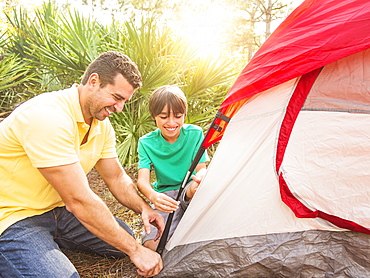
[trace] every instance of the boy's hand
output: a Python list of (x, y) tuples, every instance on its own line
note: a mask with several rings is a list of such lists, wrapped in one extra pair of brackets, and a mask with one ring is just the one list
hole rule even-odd
[(193, 175), (193, 180), (194, 180), (188, 187), (186, 193), (187, 200), (188, 200), (192, 199), (195, 193), (199, 186), (199, 184), (201, 180), (200, 178), (198, 181), (198, 177), (194, 176)]
[(163, 193), (155, 192), (150, 199), (150, 200), (155, 206), (155, 208), (161, 211), (168, 213), (170, 213), (178, 209), (179, 205), (180, 202), (175, 200), (168, 196)]
[(192, 199), (195, 193), (198, 188), (200, 183), (204, 177), (205, 173), (206, 173), (206, 169), (204, 168), (205, 169), (201, 169), (197, 174), (192, 176), (193, 181), (189, 186), (186, 192), (186, 196), (188, 199)]

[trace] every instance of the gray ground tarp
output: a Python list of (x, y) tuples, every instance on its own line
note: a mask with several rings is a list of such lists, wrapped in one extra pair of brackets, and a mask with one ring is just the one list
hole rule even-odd
[(283, 277), (370, 277), (370, 236), (352, 231), (344, 232), (318, 231), (305, 231), (300, 232), (262, 235), (195, 243), (176, 247), (170, 251), (164, 250), (163, 256), (164, 268), (157, 277), (174, 277), (178, 278), (193, 277)]

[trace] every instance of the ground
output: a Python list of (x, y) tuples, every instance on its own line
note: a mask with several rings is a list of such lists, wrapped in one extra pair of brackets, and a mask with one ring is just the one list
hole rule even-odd
[[(110, 259), (89, 253), (64, 250), (62, 251), (65, 253), (75, 266), (81, 277), (90, 278), (110, 278), (115, 277), (134, 278), (143, 277), (137, 274), (137, 269), (134, 264), (132, 264), (129, 258), (119, 259)], [(99, 174), (94, 168), (88, 175), (90, 185), (93, 191), (103, 199), (113, 214), (124, 221), (134, 231), (136, 239), (140, 242), (141, 240), (141, 235), (143, 228), (140, 216), (132, 211), (124, 207), (117, 202), (106, 187)], [(125, 169), (135, 183), (137, 178), (137, 171), (135, 165)]]

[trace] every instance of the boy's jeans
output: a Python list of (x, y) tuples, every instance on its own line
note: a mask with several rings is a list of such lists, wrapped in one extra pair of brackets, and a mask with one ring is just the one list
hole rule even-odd
[[(81, 250), (90, 251), (104, 256), (113, 257), (123, 257), (126, 255), (98, 238), (91, 233), (75, 218), (73, 214), (67, 211), (65, 207), (59, 207), (43, 214), (27, 218), (12, 225), (0, 236), (0, 277), (8, 278), (15, 277), (43, 277), (48, 278), (79, 277), (75, 268), (66, 256), (61, 252), (60, 247), (72, 250)], [(122, 221), (117, 219), (121, 226), (133, 236), (131, 229)]]

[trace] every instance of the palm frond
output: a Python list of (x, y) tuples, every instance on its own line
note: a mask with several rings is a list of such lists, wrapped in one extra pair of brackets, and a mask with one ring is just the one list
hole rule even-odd
[[(75, 10), (60, 11), (58, 7), (49, 2), (45, 4), (36, 12), (36, 16), (32, 18), (20, 8), (14, 9), (12, 15), (8, 14), (8, 20), (12, 28), (7, 32), (8, 41), (6, 45), (8, 53), (18, 53), (20, 59), (27, 62), (29, 66), (27, 75), (33, 73), (38, 73), (39, 92), (45, 89), (59, 89), (70, 85), (80, 78), (89, 63), (103, 51), (116, 50), (126, 54), (137, 64), (143, 79), (143, 86), (135, 94), (131, 102), (126, 105), (123, 113), (112, 116), (111, 121), (115, 129), (117, 137), (117, 148), (120, 160), (123, 165), (136, 163), (137, 159), (136, 149), (138, 140), (141, 136), (156, 128), (148, 112), (148, 99), (151, 92), (158, 87), (166, 84), (177, 85), (183, 89), (188, 99), (189, 109), (185, 122), (197, 124), (206, 129), (213, 117), (235, 76), (236, 69), (231, 66), (232, 61), (206, 59), (202, 59), (197, 56), (197, 50), (190, 46), (188, 42), (172, 33), (171, 29), (164, 26), (158, 26), (154, 18), (143, 18), (141, 22), (114, 22), (109, 26), (103, 26), (94, 19), (83, 15)], [(14, 75), (16, 81), (21, 76)]]
[(22, 62), (16, 55), (10, 55), (0, 60), (0, 111), (3, 112), (10, 110), (14, 104), (20, 100), (20, 95), (13, 89), (22, 84), (31, 83), (35, 81), (34, 75), (29, 73), (29, 69), (26, 63)]

